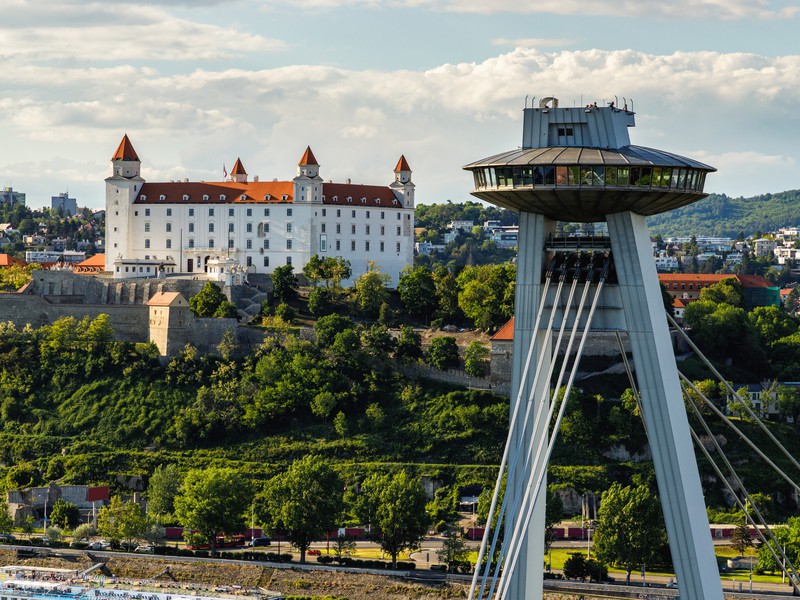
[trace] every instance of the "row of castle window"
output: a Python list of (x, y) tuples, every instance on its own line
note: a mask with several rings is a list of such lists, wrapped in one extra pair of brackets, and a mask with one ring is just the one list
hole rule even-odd
[[(151, 240), (148, 238), (144, 238), (144, 249), (151, 249)], [(246, 240), (246, 250), (253, 250), (252, 239)], [(192, 238), (188, 238), (188, 248), (195, 248), (195, 240)], [(335, 251), (341, 251), (341, 240), (335, 240)], [(165, 242), (166, 249), (172, 249), (172, 239), (168, 238)], [(235, 249), (234, 239), (228, 239), (228, 249)], [(265, 239), (263, 245), (263, 250), (270, 250), (269, 240)], [(215, 240), (209, 237), (208, 247), (212, 249), (215, 245)], [(286, 250), (292, 250), (292, 240), (286, 240)], [(381, 241), (379, 244), (379, 252), (385, 252), (385, 243)], [(351, 239), (351, 245), (350, 250), (356, 252), (356, 241)], [(370, 252), (370, 241), (365, 241), (364, 251)], [(401, 250), (401, 242), (396, 242), (396, 250), (399, 254)]]
[[(260, 223), (258, 226), (258, 236), (262, 237), (269, 232), (270, 223)], [(144, 232), (148, 234), (151, 230), (151, 226), (150, 222), (144, 222)], [(195, 233), (195, 223), (191, 222), (188, 225), (188, 233)], [(293, 224), (289, 221), (286, 225), (286, 233), (292, 233), (293, 229)], [(246, 233), (253, 233), (253, 223), (246, 223)], [(165, 232), (172, 232), (172, 223), (168, 221), (165, 225)], [(208, 232), (214, 232), (215, 228), (214, 222), (208, 224)], [(228, 223), (228, 232), (233, 233), (235, 229), (233, 223)], [(365, 234), (370, 236), (371, 232), (370, 225), (365, 225)], [(351, 223), (351, 234), (356, 235), (356, 225)], [(326, 234), (326, 223), (321, 223), (321, 232)], [(336, 223), (336, 233), (341, 234), (341, 224)], [(385, 226), (380, 225), (380, 236), (385, 235)], [(401, 235), (401, 227), (397, 225), (396, 232), (397, 237)]]
[[(211, 217), (215, 216), (215, 208), (208, 207), (208, 216)], [(195, 217), (195, 208), (188, 208), (188, 217)], [(228, 217), (235, 217), (235, 208), (228, 208)], [(246, 208), (246, 217), (253, 217), (253, 208)], [(144, 216), (151, 216), (151, 208), (144, 208)], [(293, 208), (286, 208), (286, 216), (293, 216)], [(166, 208), (166, 217), (172, 217), (172, 208)], [(270, 208), (264, 208), (264, 217), (270, 217)], [(385, 219), (385, 211), (380, 211), (380, 220)], [(341, 218), (341, 209), (336, 209), (336, 216)], [(351, 210), (351, 217), (356, 219), (356, 210)], [(371, 214), (368, 209), (365, 213), (365, 217), (369, 219)], [(322, 213), (323, 217), (327, 216), (327, 209), (323, 208)], [(401, 215), (398, 211), (396, 214), (396, 220), (401, 220)], [(138, 216), (138, 211), (135, 211), (135, 216)]]

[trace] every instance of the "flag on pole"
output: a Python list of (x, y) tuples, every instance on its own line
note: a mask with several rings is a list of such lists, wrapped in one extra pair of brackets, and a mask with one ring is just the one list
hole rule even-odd
[(228, 177), (228, 173), (225, 164), (223, 164), (223, 180), (227, 178)]

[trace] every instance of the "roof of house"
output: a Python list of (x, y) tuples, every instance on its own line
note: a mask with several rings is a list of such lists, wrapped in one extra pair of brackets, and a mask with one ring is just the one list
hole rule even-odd
[(401, 156), (393, 172), (408, 171), (412, 171), (404, 155)]
[(148, 306), (163, 306), (182, 305), (186, 305), (186, 300), (180, 292), (156, 292), (147, 303)]
[(247, 174), (239, 157), (238, 156), (230, 174), (232, 175), (247, 175)]
[(307, 165), (320, 166), (309, 146), (308, 146), (304, 153), (299, 162), (298, 165)]
[(92, 256), (77, 264), (76, 267), (105, 267), (105, 254), (96, 254)]
[(737, 279), (741, 284), (743, 288), (770, 288), (775, 286), (762, 276), (756, 275), (713, 274), (672, 273), (659, 273), (658, 276), (660, 282), (664, 284), (671, 283), (677, 283), (711, 285), (718, 283), (725, 279)]
[(513, 341), (514, 337), (514, 318), (512, 317), (501, 329), (490, 338), (490, 341)]
[(16, 265), (22, 266), (26, 264), (25, 262), (15, 258), (8, 254), (0, 253), (0, 268), (4, 268)]
[(686, 307), (688, 303), (683, 301), (681, 298), (675, 298), (673, 301), (672, 305), (673, 307), (678, 309), (682, 309)]
[(116, 151), (111, 160), (136, 161), (140, 160), (126, 133), (122, 139)]

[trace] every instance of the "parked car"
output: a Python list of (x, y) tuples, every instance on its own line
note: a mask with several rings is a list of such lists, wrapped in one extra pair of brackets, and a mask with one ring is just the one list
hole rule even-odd
[(271, 538), (267, 537), (257, 537), (252, 540), (250, 544), (252, 547), (265, 546), (271, 546)]
[(0, 534), (0, 543), (12, 543), (16, 541), (16, 538), (12, 535), (11, 534), (3, 533), (4, 534)]
[(310, 549), (307, 551), (307, 555), (312, 556), (317, 556), (321, 555), (321, 551), (318, 549)]
[(111, 545), (108, 541), (102, 540), (97, 541), (89, 543), (89, 549), (93, 550), (102, 551), (111, 549)]
[(135, 548), (134, 552), (137, 553), (146, 553), (150, 554), (154, 553), (154, 547), (151, 545), (140, 545)]

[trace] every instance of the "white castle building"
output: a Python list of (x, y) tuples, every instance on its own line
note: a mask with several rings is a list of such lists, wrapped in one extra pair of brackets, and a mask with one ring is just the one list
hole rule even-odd
[(411, 181), (412, 171), (403, 155), (394, 169), (394, 181), (387, 186), (324, 182), (320, 174), (320, 166), (308, 147), (297, 165), (297, 177), (288, 181), (251, 181), (238, 158), (228, 180), (220, 182), (146, 182), (141, 176), (141, 162), (126, 134), (111, 160), (113, 173), (106, 181), (106, 270), (113, 272), (115, 278), (150, 277), (174, 273), (209, 273), (209, 265), (232, 264), (248, 273), (271, 273), (275, 267), (291, 264), (298, 273), (313, 255), (340, 257), (350, 262), (354, 279), (367, 270), (370, 261), (396, 285), (402, 269), (413, 262), (415, 185)]

